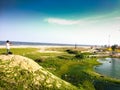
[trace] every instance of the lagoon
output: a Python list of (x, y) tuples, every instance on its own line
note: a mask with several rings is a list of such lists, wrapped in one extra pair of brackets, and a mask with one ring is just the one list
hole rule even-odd
[[(103, 59), (98, 59), (98, 60), (101, 64), (102, 65), (95, 66), (94, 69), (96, 72), (104, 76), (106, 76), (112, 78), (120, 79), (120, 59), (116, 58), (101, 58)], [(99, 82), (99, 81), (95, 83), (96, 90), (120, 90), (120, 85), (118, 84), (113, 84), (109, 82)], [(100, 87), (101, 85), (102, 89)]]
[(105, 58), (97, 60), (101, 63), (102, 63), (102, 64), (95, 67), (95, 71), (98, 73), (102, 74), (102, 75), (114, 78), (120, 79), (120, 59), (116, 58)]

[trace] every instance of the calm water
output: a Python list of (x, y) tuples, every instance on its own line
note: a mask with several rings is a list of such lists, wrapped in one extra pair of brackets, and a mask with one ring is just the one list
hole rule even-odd
[(120, 59), (114, 58), (106, 58), (104, 59), (99, 59), (98, 61), (102, 63), (101, 65), (95, 67), (95, 71), (103, 75), (104, 75), (114, 78), (120, 79)]
[[(35, 45), (33, 46), (40, 45), (49, 45), (52, 46), (50, 45), (55, 46), (75, 46), (75, 44), (69, 44), (55, 43), (47, 43), (33, 42), (22, 42), (16, 41), (12, 41), (10, 42), (14, 45), (19, 45), (17, 46), (22, 45), (33, 45), (31, 46)], [(6, 43), (6, 41), (0, 41), (0, 45), (5, 45)], [(77, 44), (77, 46), (89, 46), (90, 47), (92, 45), (85, 45), (79, 44), (81, 45)]]
[[(120, 79), (120, 59), (114, 58), (107, 58), (103, 59), (99, 59), (98, 61), (102, 63), (101, 65), (97, 66), (94, 68), (96, 72), (97, 72), (103, 75), (114, 78)], [(102, 82), (97, 81), (99, 82), (97, 82), (96, 80), (95, 84), (96, 90), (120, 90), (120, 85), (118, 84), (114, 84), (110, 83), (106, 82), (108, 83)]]

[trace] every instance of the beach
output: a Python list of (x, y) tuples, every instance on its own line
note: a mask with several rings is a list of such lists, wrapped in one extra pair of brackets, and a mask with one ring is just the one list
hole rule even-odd
[[(14, 48), (75, 48), (75, 46), (68, 46), (54, 45), (13, 45), (9, 47)], [(90, 46), (77, 46), (77, 48), (90, 48)], [(0, 45), (0, 48), (6, 48), (6, 46), (4, 45)]]

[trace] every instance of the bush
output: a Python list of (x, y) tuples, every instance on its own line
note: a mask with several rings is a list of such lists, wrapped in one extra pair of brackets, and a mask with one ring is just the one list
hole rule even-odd
[(84, 54), (80, 53), (78, 54), (76, 54), (75, 57), (79, 59), (83, 59), (84, 58)]
[(71, 50), (69, 49), (65, 51), (68, 52), (70, 54), (78, 54), (79, 52), (75, 50)]

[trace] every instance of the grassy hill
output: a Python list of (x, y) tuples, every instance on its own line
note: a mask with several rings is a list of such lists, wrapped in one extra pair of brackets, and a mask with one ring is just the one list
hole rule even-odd
[(78, 90), (78, 88), (63, 80), (57, 77), (51, 73), (49, 72), (38, 64), (31, 59), (18, 55), (0, 55), (0, 60), (1, 58), (0, 63), (0, 90)]

